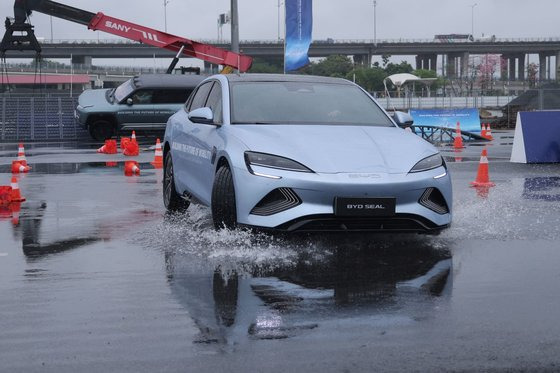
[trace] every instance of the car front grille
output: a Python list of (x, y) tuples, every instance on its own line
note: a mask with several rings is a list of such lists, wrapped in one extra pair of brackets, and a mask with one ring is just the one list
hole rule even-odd
[(277, 188), (269, 193), (251, 210), (251, 214), (262, 216), (270, 216), (297, 206), (301, 204), (302, 202), (298, 195), (290, 188)]
[(441, 215), (449, 213), (449, 209), (447, 204), (443, 196), (439, 190), (431, 187), (426, 189), (420, 198), (418, 202), (423, 206)]

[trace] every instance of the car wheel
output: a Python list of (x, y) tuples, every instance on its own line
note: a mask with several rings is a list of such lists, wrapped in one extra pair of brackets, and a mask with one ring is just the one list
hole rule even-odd
[(89, 130), (91, 137), (97, 141), (103, 141), (112, 137), (114, 133), (114, 128), (113, 123), (106, 120), (97, 120), (89, 125)]
[(177, 192), (175, 188), (173, 165), (172, 159), (170, 150), (168, 151), (165, 158), (164, 165), (163, 188), (163, 199), (165, 207), (169, 211), (182, 211), (186, 210), (190, 206), (190, 202), (182, 198)]
[(232, 174), (228, 166), (221, 166), (216, 173), (212, 191), (212, 199), (211, 206), (213, 222), (216, 229), (224, 228), (232, 229), (236, 228), (237, 224), (235, 193)]

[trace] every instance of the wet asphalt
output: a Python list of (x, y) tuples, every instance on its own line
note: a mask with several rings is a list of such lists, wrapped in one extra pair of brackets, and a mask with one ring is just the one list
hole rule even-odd
[[(439, 236), (368, 234), (323, 234), (276, 236), (240, 231), (213, 230), (209, 208), (193, 205), (186, 214), (166, 215), (162, 201), (162, 172), (149, 164), (153, 157), (152, 139), (144, 139), (140, 156), (141, 176), (123, 176), (124, 156), (96, 155), (97, 144), (26, 144), (26, 156), (33, 170), (17, 178), (24, 201), (19, 212), (3, 209), (0, 215), (0, 372), (264, 372), (469, 371), (560, 371), (560, 165), (522, 165), (509, 163), (513, 131), (493, 131), (497, 139), (487, 145), (493, 189), (479, 190), (468, 187), (476, 175), (482, 143), (470, 143), (458, 154), (446, 145), (440, 146), (452, 173), (454, 192), (454, 225)], [(0, 185), (10, 185), (10, 163), (17, 153), (17, 144), (0, 144)]]

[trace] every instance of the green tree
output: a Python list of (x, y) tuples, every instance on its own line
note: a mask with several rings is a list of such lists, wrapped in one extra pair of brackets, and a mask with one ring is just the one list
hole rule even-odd
[(311, 74), (315, 75), (335, 77), (345, 77), (353, 68), (353, 62), (349, 57), (340, 55), (332, 55), (317, 63), (313, 63), (304, 72), (308, 72), (310, 69)]
[(387, 75), (391, 75), (401, 73), (412, 73), (413, 69), (411, 65), (407, 62), (402, 60), (400, 64), (388, 63), (385, 68)]
[(282, 73), (283, 71), (283, 67), (279, 64), (271, 63), (262, 59), (255, 58), (252, 65), (250, 70), (248, 71), (251, 73)]
[(384, 89), (383, 81), (387, 75), (383, 69), (379, 67), (375, 67), (371, 68), (360, 67), (350, 72), (346, 75), (346, 79), (351, 80), (355, 79), (356, 84), (360, 85), (361, 87), (370, 92), (379, 91), (383, 91)]

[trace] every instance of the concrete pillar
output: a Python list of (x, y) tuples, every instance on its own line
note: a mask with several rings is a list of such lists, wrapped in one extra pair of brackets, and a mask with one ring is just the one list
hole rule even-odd
[(461, 77), (465, 78), (468, 76), (469, 70), (469, 58), (470, 56), (468, 52), (464, 52), (461, 57), (461, 71), (460, 73)]
[(437, 71), (437, 55), (434, 55), (430, 56), (430, 70), (435, 71)]
[(503, 80), (507, 80), (508, 78), (507, 73), (508, 65), (507, 67), (508, 57), (504, 55), (502, 55), (500, 61), (500, 79)]
[(524, 80), (525, 78), (525, 63), (526, 55), (524, 54), (520, 54), (518, 57), (518, 79), (520, 80)]
[(354, 55), (353, 58), (354, 64), (357, 65), (367, 67), (369, 66), (368, 55)]
[(416, 70), (422, 69), (422, 57), (419, 55), (418, 54), (415, 58), (416, 62)]
[(541, 52), (540, 54), (539, 52), (539, 80), (543, 81), (544, 80), (546, 79), (547, 61), (547, 58), (545, 54)]
[(516, 80), (516, 61), (515, 57), (511, 57), (511, 55), (508, 59), (509, 63), (509, 74), (508, 79), (511, 80)]
[(456, 67), (455, 69), (456, 64), (456, 60), (455, 55), (451, 54), (449, 54), (448, 53), (447, 58), (446, 75), (451, 78), (455, 77), (456, 75)]
[(556, 79), (557, 81), (560, 80), (560, 51), (557, 51), (556, 53), (555, 70)]
[(72, 55), (71, 60), (71, 64), (74, 65), (81, 65), (85, 67), (91, 67), (92, 65), (92, 57), (90, 56), (86, 56)]

